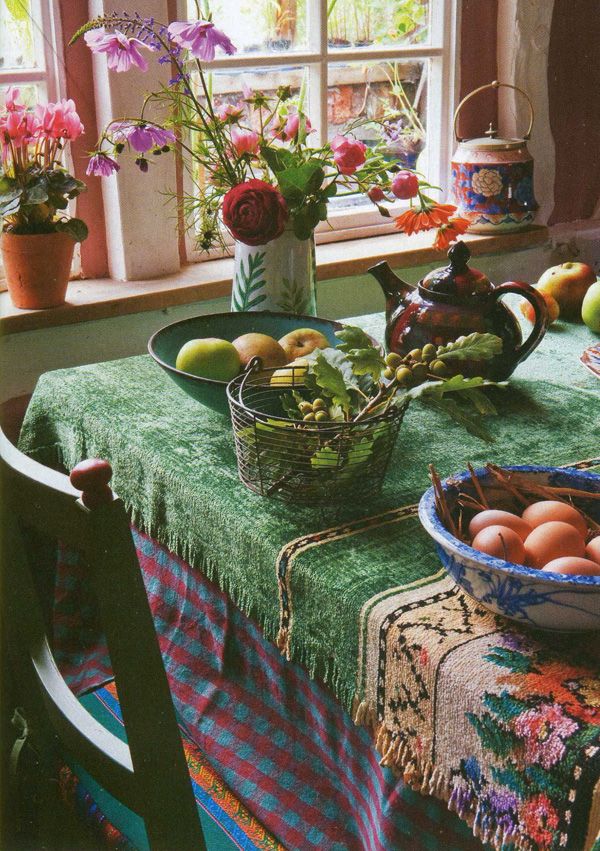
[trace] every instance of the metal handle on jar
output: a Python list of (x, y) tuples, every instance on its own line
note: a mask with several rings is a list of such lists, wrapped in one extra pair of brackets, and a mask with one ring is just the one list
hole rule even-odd
[(453, 130), (456, 141), (461, 142), (465, 140), (457, 134), (457, 127), (458, 117), (461, 110), (468, 100), (486, 89), (504, 87), (510, 88), (522, 94), (526, 99), (529, 105), (530, 113), (530, 119), (527, 131), (522, 138), (527, 141), (530, 138), (534, 120), (534, 112), (533, 105), (530, 98), (524, 90), (516, 86), (497, 81), (493, 81), (492, 83), (481, 86), (476, 89), (463, 98), (456, 109), (453, 121)]

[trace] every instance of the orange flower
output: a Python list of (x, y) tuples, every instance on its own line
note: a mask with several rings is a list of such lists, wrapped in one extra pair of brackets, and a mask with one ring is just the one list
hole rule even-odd
[(443, 224), (439, 229), (433, 247), (437, 250), (444, 250), (461, 235), (465, 233), (468, 228), (470, 223), (467, 219), (456, 217), (448, 220), (447, 224)]
[(410, 209), (395, 218), (395, 228), (404, 232), (408, 235), (438, 227), (447, 223), (452, 215), (456, 212), (456, 206), (448, 204), (435, 204), (425, 209), (418, 210)]

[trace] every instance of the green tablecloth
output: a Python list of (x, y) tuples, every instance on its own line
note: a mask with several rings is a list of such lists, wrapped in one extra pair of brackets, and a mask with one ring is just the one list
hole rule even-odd
[[(501, 415), (489, 422), (497, 440), (490, 446), (462, 432), (458, 427), (415, 403), (404, 420), (381, 497), (367, 504), (353, 504), (336, 511), (305, 509), (262, 498), (248, 491), (238, 480), (231, 429), (227, 420), (190, 400), (147, 355), (46, 373), (40, 378), (23, 426), (19, 447), (44, 463), (70, 468), (84, 457), (97, 456), (109, 459), (114, 467), (113, 485), (131, 511), (133, 522), (214, 579), (245, 612), (257, 620), (271, 640), (277, 637), (280, 616), (276, 563), (295, 555), (289, 581), (294, 601), (294, 626), (290, 656), (327, 681), (345, 707), (350, 708), (356, 685), (359, 615), (367, 601), (387, 588), (428, 576), (440, 568), (432, 546), (414, 518), (393, 527), (376, 527), (366, 535), (344, 537), (324, 551), (304, 536), (360, 516), (373, 515), (417, 501), (428, 484), (427, 465), (433, 462), (443, 476), (465, 468), (466, 462), (560, 464), (600, 454), (600, 383), (579, 362), (580, 353), (596, 339), (582, 326), (560, 325), (548, 333), (537, 351), (517, 370), (507, 390), (492, 391)], [(382, 315), (351, 320), (381, 339), (383, 332)], [(285, 546), (299, 537), (305, 542), (290, 548)]]

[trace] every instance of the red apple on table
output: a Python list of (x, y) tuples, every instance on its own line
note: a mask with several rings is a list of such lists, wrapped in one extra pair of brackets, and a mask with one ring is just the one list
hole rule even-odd
[[(558, 303), (554, 297), (547, 292), (542, 290), (540, 293), (543, 297), (548, 310), (549, 324), (551, 324), (557, 320), (560, 314), (560, 308)], [(520, 305), (520, 310), (524, 317), (533, 323), (535, 320), (534, 310), (532, 304), (528, 301), (523, 299)]]
[(581, 262), (569, 261), (550, 268), (543, 273), (535, 287), (543, 293), (552, 296), (559, 304), (561, 317), (566, 319), (577, 320), (581, 319), (581, 308), (586, 292), (596, 279), (595, 271), (587, 264)]

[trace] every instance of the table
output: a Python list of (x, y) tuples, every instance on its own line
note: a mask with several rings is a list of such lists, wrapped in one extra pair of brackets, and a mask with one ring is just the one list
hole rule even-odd
[[(514, 839), (524, 847), (557, 848), (569, 840), (590, 848), (597, 826), (590, 819), (599, 771), (597, 753), (587, 754), (576, 781), (561, 775), (561, 755), (571, 756), (579, 735), (585, 735), (587, 748), (598, 745), (597, 663), (581, 652), (566, 671), (564, 655), (518, 630), (499, 626), (473, 607), (439, 571), (439, 563), (411, 508), (427, 485), (427, 463), (433, 462), (443, 476), (464, 467), (467, 463), (570, 463), (599, 456), (600, 385), (578, 362), (579, 353), (593, 340), (583, 327), (563, 326), (548, 334), (537, 351), (517, 371), (507, 391), (494, 391), (502, 416), (490, 424), (498, 441), (489, 447), (428, 411), (411, 409), (404, 422), (383, 495), (367, 506), (347, 506), (336, 513), (296, 508), (258, 498), (238, 483), (231, 436), (219, 417), (186, 398), (146, 356), (42, 375), (31, 403), (21, 437), (21, 447), (45, 463), (70, 467), (89, 454), (109, 458), (115, 467), (114, 487), (131, 510), (133, 522), (211, 579), (306, 671), (330, 687), (341, 705), (370, 730), (385, 763), (400, 770), (408, 783), (448, 801), (482, 838), (499, 846)], [(544, 701), (541, 686), (531, 699), (532, 670), (543, 670), (542, 682), (558, 689), (569, 675), (586, 714), (582, 721), (565, 720), (572, 704)], [(449, 639), (457, 664), (441, 666), (428, 647), (433, 633), (440, 642), (448, 642), (447, 620), (453, 637), (460, 630), (478, 638), (473, 654), (468, 641)], [(401, 609), (423, 612), (426, 608), (431, 630), (389, 615)], [(516, 742), (526, 758), (517, 764), (488, 747), (493, 739), (511, 754)], [(521, 702), (504, 700), (488, 685), (505, 681), (507, 694), (525, 689)], [(381, 338), (382, 316), (351, 320)], [(542, 726), (552, 742), (553, 754), (533, 742)], [(439, 677), (444, 686), (434, 694), (425, 684)], [(410, 659), (398, 642), (410, 635)], [(477, 665), (486, 669), (486, 678), (470, 676)], [(440, 714), (440, 696), (452, 703)], [(419, 642), (424, 653), (413, 656)]]

